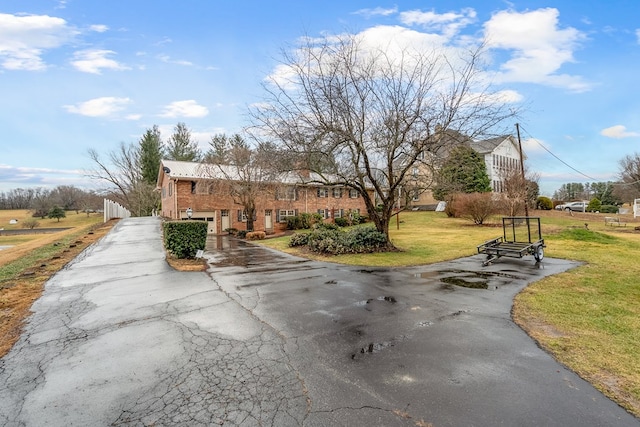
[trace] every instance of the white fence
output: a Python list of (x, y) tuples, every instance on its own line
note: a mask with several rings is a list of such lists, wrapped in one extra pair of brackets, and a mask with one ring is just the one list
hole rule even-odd
[(131, 216), (131, 212), (119, 204), (108, 199), (104, 199), (104, 222), (108, 221), (115, 218), (127, 218)]
[(640, 199), (635, 199), (634, 202), (633, 206), (633, 210), (634, 218), (640, 216)]

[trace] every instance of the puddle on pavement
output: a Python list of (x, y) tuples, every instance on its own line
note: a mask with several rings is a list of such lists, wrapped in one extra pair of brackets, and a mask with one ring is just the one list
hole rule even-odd
[[(365, 300), (357, 301), (357, 302), (353, 304), (360, 307), (365, 307), (365, 308), (370, 304), (376, 301), (382, 301), (387, 302), (393, 304), (397, 303), (397, 301), (395, 297), (391, 296), (380, 296), (376, 298), (372, 298)], [(369, 310), (368, 307), (367, 310)]]
[[(452, 270), (430, 271), (413, 274), (415, 278), (438, 279), (442, 284), (441, 288), (447, 290), (454, 290), (456, 285), (457, 286), (473, 289), (479, 289), (494, 290), (498, 289), (498, 285), (489, 280), (495, 278), (513, 280), (525, 280), (522, 276), (510, 273), (513, 272), (518, 273), (512, 270), (499, 272), (483, 271), (471, 271), (450, 269)], [(505, 280), (501, 280), (502, 284), (507, 282)]]
[(368, 354), (378, 353), (384, 350), (394, 346), (398, 343), (408, 338), (406, 337), (408, 336), (402, 335), (392, 339), (388, 341), (376, 342), (371, 342), (360, 348), (356, 352), (351, 354), (351, 359), (354, 360), (364, 357)]

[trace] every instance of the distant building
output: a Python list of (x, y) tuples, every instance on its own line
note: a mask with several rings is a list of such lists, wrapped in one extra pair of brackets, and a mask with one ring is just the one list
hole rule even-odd
[(434, 209), (438, 202), (434, 197), (431, 190), (434, 184), (434, 175), (446, 158), (452, 147), (462, 144), (467, 144), (482, 156), (485, 163), (488, 176), (490, 180), (493, 192), (500, 193), (504, 192), (505, 180), (513, 170), (520, 170), (520, 162), (518, 144), (514, 137), (509, 135), (478, 141), (474, 141), (470, 138), (456, 131), (448, 130), (437, 136), (438, 142), (434, 151), (424, 153), (405, 179), (405, 183), (403, 187), (407, 193), (401, 198), (401, 202), (410, 209)]
[(484, 158), (485, 163), (488, 176), (490, 180), (493, 192), (498, 193), (504, 192), (505, 187), (504, 183), (506, 178), (516, 171), (521, 171), (519, 149), (517, 141), (512, 135), (508, 135), (484, 140), (471, 142), (470, 146)]

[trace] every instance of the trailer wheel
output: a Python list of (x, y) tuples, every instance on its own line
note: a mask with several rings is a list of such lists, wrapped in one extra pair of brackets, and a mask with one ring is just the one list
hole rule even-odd
[(534, 249), (534, 257), (537, 262), (541, 262), (543, 260), (544, 256), (544, 249), (542, 245), (540, 245)]

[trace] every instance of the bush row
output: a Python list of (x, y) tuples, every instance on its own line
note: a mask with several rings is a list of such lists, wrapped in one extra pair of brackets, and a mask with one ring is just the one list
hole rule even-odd
[(172, 221), (163, 223), (163, 232), (165, 247), (171, 254), (178, 258), (195, 258), (197, 251), (205, 249), (207, 234), (207, 223), (203, 221)]
[(293, 247), (298, 246), (307, 246), (309, 250), (320, 253), (336, 255), (350, 253), (367, 253), (380, 251), (386, 249), (387, 245), (387, 240), (385, 234), (378, 232), (374, 227), (357, 227), (344, 231), (325, 226), (314, 228), (310, 233), (294, 233), (291, 237), (289, 246)]

